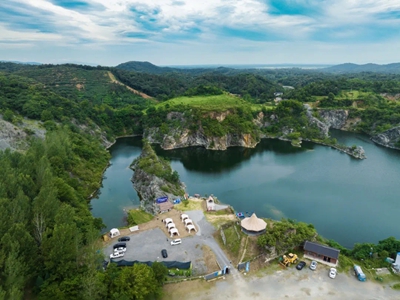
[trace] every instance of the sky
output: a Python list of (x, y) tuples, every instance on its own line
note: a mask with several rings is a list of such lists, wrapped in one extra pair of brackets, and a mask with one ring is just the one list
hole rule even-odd
[(7, 60), (58, 64), (67, 62), (113, 66), (128, 61), (148, 61), (157, 65), (300, 64), (378, 63), (382, 64), (400, 62), (400, 0), (0, 0), (0, 60)]

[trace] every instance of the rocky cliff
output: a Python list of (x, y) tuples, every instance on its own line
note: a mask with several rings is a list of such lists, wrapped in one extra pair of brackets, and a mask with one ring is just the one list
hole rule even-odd
[[(167, 150), (195, 146), (201, 146), (211, 150), (225, 150), (229, 147), (237, 146), (249, 148), (254, 148), (259, 141), (254, 138), (251, 134), (243, 133), (237, 133), (233, 134), (229, 133), (221, 136), (207, 136), (204, 131), (201, 125), (196, 124), (194, 129), (193, 126), (182, 113), (176, 112), (170, 112), (167, 116), (167, 120), (175, 123), (166, 130), (162, 130), (161, 128), (149, 128), (144, 130), (144, 137), (151, 143), (156, 143), (160, 144), (162, 148)], [(232, 112), (227, 111), (225, 112), (210, 112), (205, 116), (221, 122)], [(176, 124), (180, 124), (177, 127)]]
[[(176, 172), (173, 172), (168, 162), (156, 156), (155, 152), (147, 142), (145, 141), (141, 155), (133, 163), (131, 167), (134, 171), (132, 179), (133, 185), (139, 196), (141, 201), (141, 206), (147, 213), (156, 214), (159, 212), (159, 208), (156, 203), (156, 199), (161, 197), (168, 196), (169, 201), (183, 197), (185, 193), (185, 185), (179, 180), (179, 176)], [(175, 177), (172, 176), (175, 173)]]
[(19, 124), (14, 124), (3, 120), (0, 115), (0, 150), (9, 149), (13, 151), (18, 150), (25, 150), (29, 147), (28, 140), (29, 137), (32, 136), (39, 138), (44, 138), (46, 130), (40, 126), (41, 122), (28, 120), (24, 120)]
[(398, 126), (390, 129), (384, 132), (379, 134), (372, 137), (371, 140), (380, 145), (391, 148), (400, 150), (400, 126)]
[(342, 129), (346, 124), (348, 117), (349, 114), (347, 110), (330, 110), (322, 109), (318, 111), (325, 124), (330, 128), (338, 129)]

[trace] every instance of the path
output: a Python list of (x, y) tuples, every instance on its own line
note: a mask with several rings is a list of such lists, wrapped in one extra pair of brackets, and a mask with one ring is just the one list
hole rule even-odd
[(152, 97), (144, 93), (134, 89), (124, 84), (116, 79), (112, 72), (108, 71), (107, 72), (109, 77), (112, 83), (115, 83), (124, 86), (129, 90), (135, 94), (139, 95), (145, 99), (153, 99)]
[(233, 277), (238, 280), (242, 279), (242, 276), (236, 268), (237, 267), (233, 266), (228, 258), (217, 242), (214, 240), (213, 234), (216, 230), (206, 219), (202, 210), (195, 210), (193, 211), (188, 211), (184, 212), (198, 225), (199, 230), (196, 234), (205, 244), (211, 248), (214, 253), (221, 268), (228, 266), (230, 267), (230, 273), (229, 277)]

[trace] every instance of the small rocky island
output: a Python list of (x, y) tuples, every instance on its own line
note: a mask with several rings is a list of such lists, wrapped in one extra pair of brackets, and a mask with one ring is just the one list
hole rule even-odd
[(157, 198), (168, 196), (169, 201), (173, 201), (174, 199), (181, 198), (185, 195), (185, 187), (179, 178), (179, 174), (171, 169), (170, 162), (160, 157), (158, 157), (147, 140), (144, 140), (141, 155), (133, 161), (130, 167), (134, 170), (134, 174), (131, 180), (135, 189), (140, 197), (141, 202), (141, 206), (147, 213), (156, 214), (160, 211), (156, 201)]

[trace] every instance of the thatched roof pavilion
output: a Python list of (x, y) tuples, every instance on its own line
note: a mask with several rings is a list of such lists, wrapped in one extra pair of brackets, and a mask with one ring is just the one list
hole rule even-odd
[(250, 235), (258, 235), (264, 233), (266, 229), (267, 223), (263, 220), (257, 217), (255, 213), (253, 213), (251, 217), (248, 217), (242, 220), (241, 223), (242, 231), (247, 234)]

